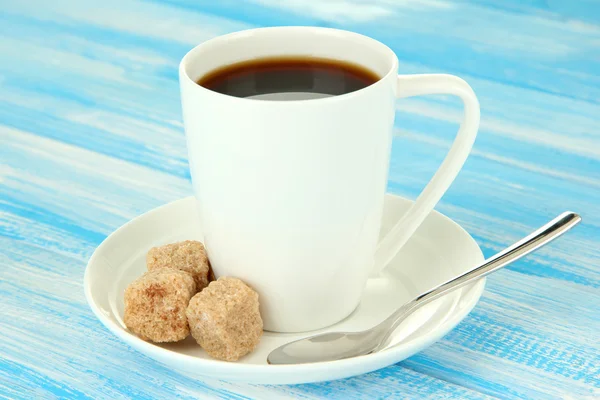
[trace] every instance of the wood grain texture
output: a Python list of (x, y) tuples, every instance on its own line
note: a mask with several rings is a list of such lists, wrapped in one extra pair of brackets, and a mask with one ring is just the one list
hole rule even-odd
[[(247, 1), (82, 1), (0, 0), (0, 291), (0, 398), (223, 398), (227, 399), (268, 398), (425, 398), (600, 399), (600, 83), (600, 3), (594, 0), (558, 1), (478, 0), (474, 1), (338, 0), (328, 2), (259, 0)], [(585, 222), (558, 242), (490, 277), (482, 301), (464, 322), (437, 344), (399, 364), (355, 378), (316, 384), (287, 386), (258, 386), (199, 379), (173, 372), (127, 347), (102, 327), (85, 304), (82, 281), (85, 264), (95, 247), (113, 230), (131, 218), (164, 203), (191, 194), (176, 74), (179, 60), (194, 45), (213, 36), (246, 28), (273, 25), (312, 25), (337, 27), (361, 32), (386, 43), (400, 56), (400, 73), (448, 72), (464, 77), (480, 97), (482, 112), (481, 130), (473, 152), (460, 175), (437, 208), (465, 226), (489, 256), (567, 208), (581, 213)], [(455, 134), (461, 111), (456, 99), (438, 96), (399, 101), (389, 185), (390, 191), (413, 199), (440, 163)]]

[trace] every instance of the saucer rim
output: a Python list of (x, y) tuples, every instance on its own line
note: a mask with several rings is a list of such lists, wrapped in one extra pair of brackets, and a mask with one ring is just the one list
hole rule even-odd
[[(260, 379), (243, 379), (244, 375), (269, 374), (286, 371), (295, 373), (296, 379), (285, 379), (285, 384), (316, 382), (321, 381), (317, 379), (303, 379), (296, 374), (308, 373), (314, 375), (327, 371), (327, 377), (321, 380), (332, 380), (357, 375), (353, 370), (363, 364), (370, 364), (369, 368), (361, 368), (362, 374), (404, 360), (438, 341), (458, 325), (471, 311), (480, 300), (486, 281), (485, 277), (462, 289), (468, 291), (460, 295), (469, 298), (469, 304), (454, 313), (436, 330), (426, 335), (421, 335), (406, 342), (399, 343), (379, 352), (341, 360), (285, 365), (259, 364), (245, 364), (212, 359), (201, 358), (167, 349), (143, 340), (127, 331), (111, 320), (95, 302), (92, 295), (90, 271), (103, 249), (110, 242), (112, 237), (127, 229), (142, 217), (148, 217), (153, 214), (163, 212), (165, 208), (175, 207), (177, 204), (195, 201), (194, 196), (187, 196), (152, 209), (133, 218), (109, 234), (94, 251), (87, 264), (84, 275), (84, 290), (87, 303), (98, 320), (113, 334), (129, 346), (159, 362), (171, 365), (175, 363), (188, 366), (198, 365), (202, 371), (210, 369), (210, 375), (199, 371), (198, 375), (206, 377), (239, 374), (241, 379), (234, 380), (258, 383)], [(479, 246), (469, 233), (459, 224), (437, 210), (431, 211), (463, 232), (477, 247), (477, 257), (483, 261), (484, 257)], [(414, 202), (401, 196), (386, 193), (386, 197), (396, 198), (405, 201)], [(275, 383), (279, 379), (267, 379), (263, 382)], [(330, 378), (334, 369), (342, 372)], [(177, 367), (172, 368), (179, 371)]]

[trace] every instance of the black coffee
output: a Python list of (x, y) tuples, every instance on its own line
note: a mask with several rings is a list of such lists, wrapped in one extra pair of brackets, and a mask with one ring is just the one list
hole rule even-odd
[(265, 58), (246, 61), (222, 67), (209, 73), (198, 80), (198, 84), (213, 91), (232, 96), (245, 98), (249, 97), (265, 100), (289, 100), (308, 99), (340, 95), (352, 92), (366, 87), (378, 81), (380, 76), (362, 66), (342, 61), (307, 57), (295, 57), (279, 58)]

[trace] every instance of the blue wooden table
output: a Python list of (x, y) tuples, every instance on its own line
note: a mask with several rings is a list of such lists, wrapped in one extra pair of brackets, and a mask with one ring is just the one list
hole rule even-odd
[[(164, 0), (151, 2), (129, 1), (0, 0), (0, 398), (294, 398), (533, 398), (600, 399), (600, 2), (592, 0), (562, 1), (429, 0), (239, 1)], [(489, 256), (568, 208), (582, 214), (584, 223), (554, 244), (490, 277), (482, 300), (466, 320), (440, 342), (405, 361), (374, 373), (338, 381), (285, 387), (236, 384), (181, 375), (137, 353), (113, 337), (93, 316), (84, 299), (82, 280), (87, 259), (106, 236), (128, 220), (159, 205), (191, 194), (177, 79), (177, 63), (188, 50), (205, 39), (236, 30), (269, 25), (312, 25), (337, 27), (361, 32), (386, 43), (400, 56), (400, 73), (447, 72), (465, 77), (479, 95), (482, 113), (481, 128), (475, 148), (463, 171), (437, 208), (466, 227)], [(436, 169), (454, 137), (461, 111), (457, 100), (440, 96), (399, 101), (389, 191), (413, 198)]]

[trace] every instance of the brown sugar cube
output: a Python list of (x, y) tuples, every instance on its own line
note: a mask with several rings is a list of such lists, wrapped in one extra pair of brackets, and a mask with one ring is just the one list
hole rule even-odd
[(146, 260), (148, 271), (164, 268), (172, 268), (191, 273), (196, 283), (196, 288), (198, 292), (206, 287), (210, 281), (209, 277), (212, 273), (204, 246), (201, 242), (188, 240), (181, 242), (166, 245), (152, 248), (148, 251)]
[(185, 312), (191, 298), (196, 292), (196, 285), (190, 273), (171, 269), (160, 269), (147, 272), (133, 282), (126, 288), (124, 298), (125, 306), (124, 321), (127, 328), (145, 340), (150, 340), (154, 342), (173, 342), (185, 339), (189, 334), (189, 328)]
[(263, 331), (263, 323), (259, 311), (258, 294), (239, 279), (230, 277), (222, 277), (215, 281), (210, 283), (208, 287), (192, 298), (187, 309), (186, 314), (192, 335), (198, 343), (210, 356), (220, 360), (235, 361), (254, 350), (258, 343)]

